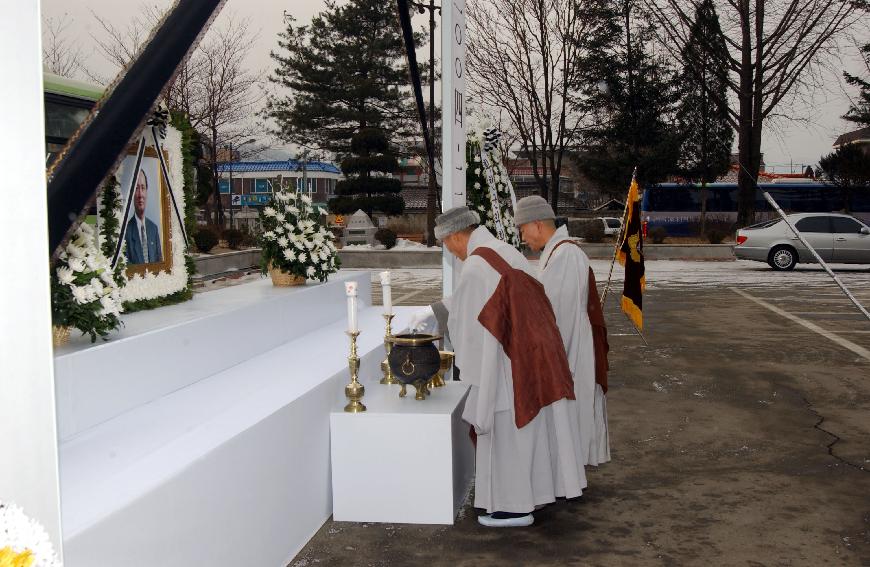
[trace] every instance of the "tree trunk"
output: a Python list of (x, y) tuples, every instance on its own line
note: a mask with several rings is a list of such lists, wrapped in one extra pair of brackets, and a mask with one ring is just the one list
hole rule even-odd
[(225, 220), (224, 215), (220, 191), (219, 179), (217, 170), (218, 162), (217, 133), (216, 129), (212, 128), (211, 134), (212, 150), (212, 167), (215, 208), (215, 221), (216, 225), (223, 229)]
[(758, 173), (757, 166), (753, 167), (752, 150), (752, 143), (754, 131), (753, 124), (753, 85), (752, 46), (749, 13), (748, 0), (741, 3), (741, 31), (742, 37), (741, 46), (740, 91), (738, 95), (739, 113), (738, 136), (738, 204), (737, 227), (743, 227), (752, 224), (754, 219), (755, 197), (755, 183)]

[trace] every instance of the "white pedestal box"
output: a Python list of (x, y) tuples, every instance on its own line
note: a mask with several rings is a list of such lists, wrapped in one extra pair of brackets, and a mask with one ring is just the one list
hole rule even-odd
[(366, 412), (357, 414), (346, 413), (339, 408), (331, 414), (331, 432), (333, 519), (339, 521), (436, 524), (452, 524), (467, 494), (474, 472), (474, 450), (469, 435), (469, 425), (460, 419), (469, 387), (461, 382), (448, 382), (445, 387), (432, 389), (432, 395), (425, 400), (414, 400), (414, 388), (409, 386), (407, 398), (398, 398), (399, 386), (367, 385), (363, 402), (368, 408)]

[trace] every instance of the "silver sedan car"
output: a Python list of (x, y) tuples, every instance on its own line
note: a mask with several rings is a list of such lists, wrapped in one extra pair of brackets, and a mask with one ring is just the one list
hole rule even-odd
[[(802, 213), (787, 215), (789, 220), (825, 262), (870, 264), (870, 227), (854, 217), (844, 214)], [(737, 230), (735, 256), (739, 259), (753, 260), (766, 262), (776, 270), (792, 270), (797, 263), (816, 263), (815, 258), (785, 223), (778, 218)]]

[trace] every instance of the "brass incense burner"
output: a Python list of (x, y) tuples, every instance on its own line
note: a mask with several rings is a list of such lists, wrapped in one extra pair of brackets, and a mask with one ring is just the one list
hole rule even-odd
[(402, 334), (388, 338), (392, 345), (388, 358), (389, 367), (393, 375), (402, 385), (399, 397), (405, 397), (407, 384), (415, 387), (416, 391), (415, 400), (424, 400), (429, 393), (428, 383), (439, 372), (441, 365), (441, 356), (435, 343), (442, 338), (441, 336), (422, 334)]
[(432, 377), (427, 385), (429, 389), (444, 387), (446, 384), (444, 380), (444, 376), (452, 367), (455, 356), (453, 352), (447, 351), (439, 351), (440, 359), (440, 367), (435, 376)]

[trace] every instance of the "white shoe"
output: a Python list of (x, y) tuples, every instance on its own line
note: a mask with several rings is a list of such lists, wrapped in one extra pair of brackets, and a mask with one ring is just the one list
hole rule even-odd
[(500, 519), (493, 518), (490, 514), (478, 516), (478, 522), (482, 525), (488, 527), (526, 527), (531, 525), (535, 522), (532, 514), (528, 514), (524, 516), (512, 518)]

